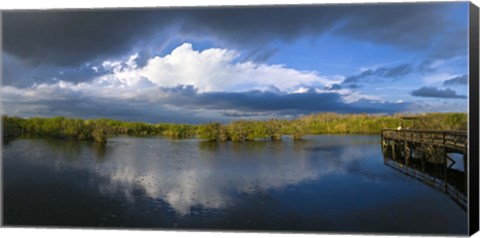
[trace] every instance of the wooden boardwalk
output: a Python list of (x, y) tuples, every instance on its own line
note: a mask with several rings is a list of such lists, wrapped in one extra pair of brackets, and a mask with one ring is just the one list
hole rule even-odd
[[(467, 131), (461, 131), (451, 130), (447, 131), (441, 130), (406, 130), (384, 129), (381, 134), (382, 140), (381, 140), (384, 163), (388, 166), (400, 171), (442, 191), (447, 194), (457, 202), (464, 209), (467, 204), (467, 185), (468, 171), (467, 167), (468, 139), (468, 135)], [(456, 162), (460, 162), (458, 159), (463, 160), (463, 169), (452, 167)], [(462, 155), (462, 159), (457, 156), (453, 156), (452, 154)]]
[(408, 143), (413, 143), (420, 144), (426, 146), (432, 146), (444, 148), (449, 152), (455, 152), (465, 154), (467, 153), (468, 149), (467, 131), (453, 130), (449, 130), (445, 131), (441, 130), (406, 130), (384, 129), (382, 132), (382, 141), (392, 141)]

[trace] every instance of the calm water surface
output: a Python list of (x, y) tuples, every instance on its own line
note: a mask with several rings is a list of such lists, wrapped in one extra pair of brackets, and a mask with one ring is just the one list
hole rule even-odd
[(408, 233), (444, 233), (461, 234), (467, 232), (467, 213), (444, 194), (383, 164), (379, 136), (338, 136), (327, 135), (307, 137), (304, 141), (292, 141), (287, 138), (280, 142), (213, 143), (196, 140), (172, 140), (159, 137), (138, 138), (132, 137), (111, 138), (105, 146), (89, 142), (67, 141), (44, 139), (18, 139), (3, 146), (3, 186), (4, 224), (11, 226), (70, 226), (187, 229), (223, 229), (355, 232)]

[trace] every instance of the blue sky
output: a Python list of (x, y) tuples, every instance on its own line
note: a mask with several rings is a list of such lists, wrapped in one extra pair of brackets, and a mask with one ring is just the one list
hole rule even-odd
[(108, 117), (117, 119), (153, 122), (186, 122), (227, 121), (241, 119), (292, 118), (317, 112), (360, 113), (406, 113), (467, 111), (468, 99), (468, 2), (453, 2), (449, 3), (421, 3), (301, 6), (296, 7), (188, 8), (86, 11), (58, 11), (54, 12), (24, 11), (3, 12), (4, 24), (2, 30), (4, 36), (2, 88), (3, 113), (25, 117), (42, 116), (66, 116), (86, 118)]

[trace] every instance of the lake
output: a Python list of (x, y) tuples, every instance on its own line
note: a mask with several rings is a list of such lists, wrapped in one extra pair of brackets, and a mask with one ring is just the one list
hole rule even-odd
[(298, 142), (286, 137), (281, 142), (261, 141), (238, 143), (207, 142), (194, 139), (174, 140), (161, 137), (111, 137), (106, 145), (82, 141), (66, 141), (50, 139), (18, 139), (3, 145), (3, 192), (4, 226), (41, 226), (96, 227), (213, 230), (257, 230), (383, 233), (432, 233), (467, 234), (467, 213), (451, 199), (441, 192), (393, 169), (384, 164), (378, 135), (322, 135), (306, 137)]

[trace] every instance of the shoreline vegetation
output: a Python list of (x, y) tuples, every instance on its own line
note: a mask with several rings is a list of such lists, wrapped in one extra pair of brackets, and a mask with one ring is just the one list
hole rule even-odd
[[(396, 128), (402, 125), (409, 129), (454, 130), (466, 130), (468, 118), (467, 113), (434, 113), (381, 115), (356, 114), (317, 113), (289, 120), (278, 119), (260, 120), (237, 120), (224, 124), (217, 122), (213, 122), (202, 124), (184, 124), (162, 123), (155, 124), (140, 122), (129, 122), (103, 118), (99, 119), (84, 119), (60, 117), (44, 118), (39, 117), (25, 118), (2, 115), (3, 136), (4, 140), (25, 136), (48, 137), (64, 139), (93, 141), (106, 144), (108, 137), (120, 135), (140, 136), (155, 135), (162, 135), (173, 139), (196, 138), (209, 141), (231, 141), (235, 142), (250, 141), (261, 139), (269, 139), (273, 141), (279, 141), (285, 135), (290, 135), (295, 140), (299, 140), (305, 135), (328, 134), (379, 134), (382, 129)], [(413, 121), (401, 119), (406, 116), (417, 118)]]

